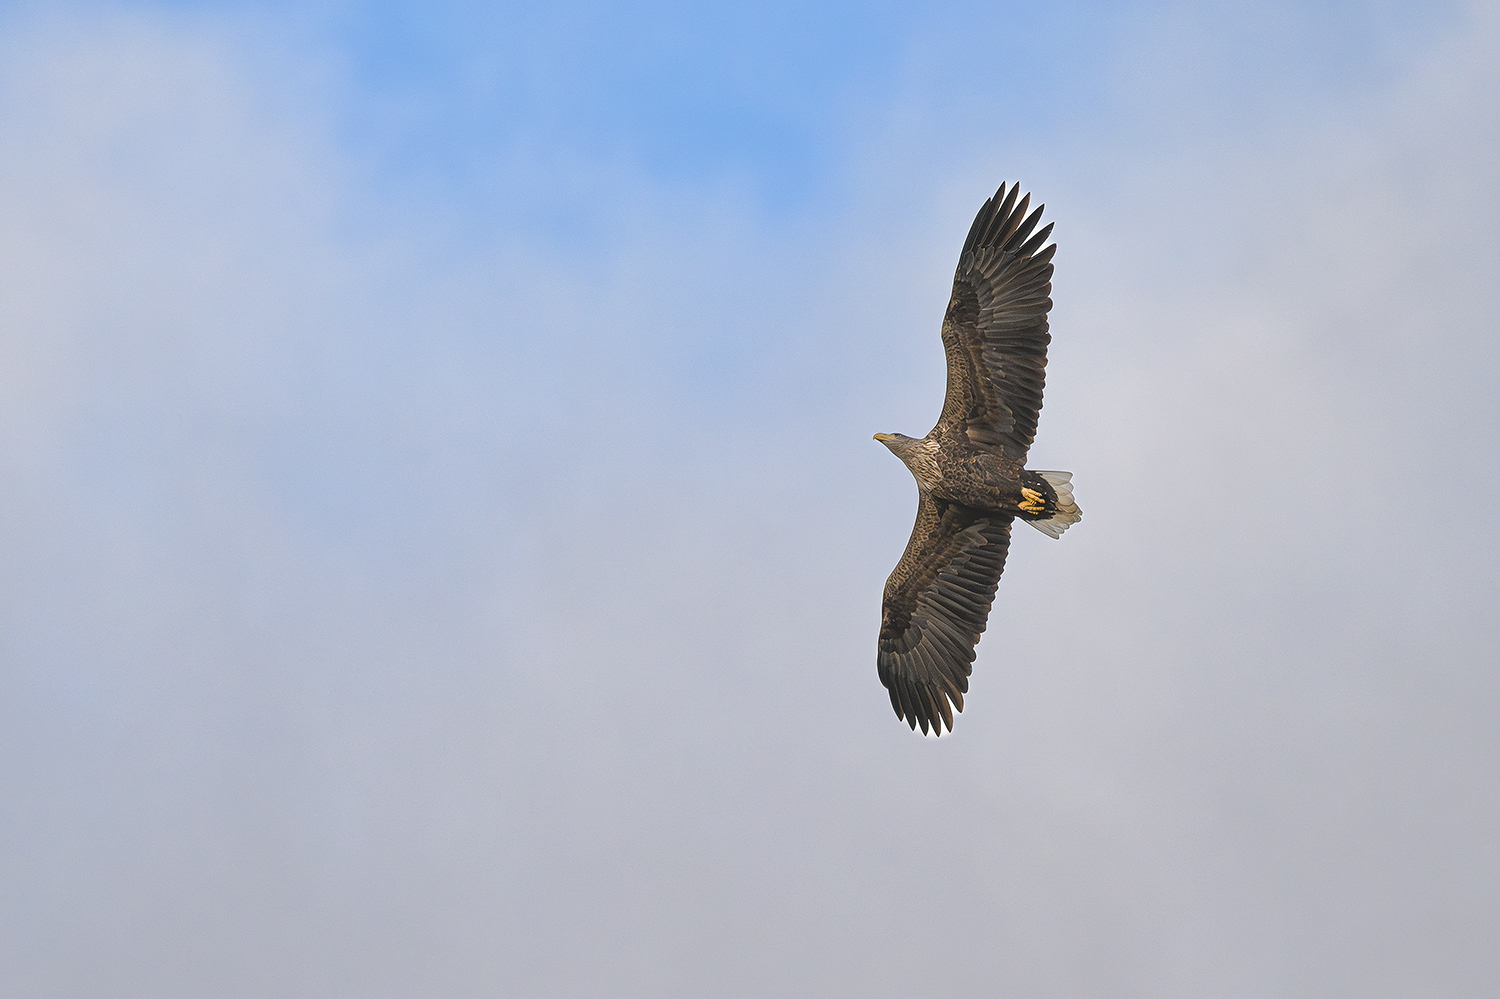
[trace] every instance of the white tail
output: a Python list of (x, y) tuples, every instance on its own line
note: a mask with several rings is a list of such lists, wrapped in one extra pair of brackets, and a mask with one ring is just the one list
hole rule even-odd
[(1039, 475), (1053, 487), (1057, 494), (1057, 510), (1050, 518), (1043, 520), (1025, 520), (1026, 523), (1052, 538), (1057, 539), (1070, 526), (1081, 520), (1083, 514), (1074, 500), (1070, 472), (1054, 471), (1036, 471)]

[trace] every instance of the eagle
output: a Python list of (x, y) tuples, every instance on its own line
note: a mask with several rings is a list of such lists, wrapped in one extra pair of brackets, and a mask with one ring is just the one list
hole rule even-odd
[(1018, 200), (1019, 185), (1004, 185), (978, 210), (961, 252), (941, 332), (947, 363), (947, 391), (938, 424), (921, 440), (898, 434), (875, 434), (911, 471), (919, 486), (919, 505), (910, 541), (885, 586), (877, 658), (878, 673), (898, 717), (925, 734), (952, 730), (954, 709), (961, 712), (975, 655), (1004, 566), (1013, 521), (1020, 519), (1055, 539), (1083, 516), (1072, 495), (1071, 473), (1024, 468), (1042, 405), (1055, 244), (1047, 244), (1053, 225), (1036, 230), (1043, 206), (1028, 213), (1030, 193)]

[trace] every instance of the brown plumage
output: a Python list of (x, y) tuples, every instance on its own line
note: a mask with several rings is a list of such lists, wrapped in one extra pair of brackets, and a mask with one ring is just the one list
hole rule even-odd
[(962, 250), (941, 332), (947, 360), (947, 392), (938, 424), (921, 441), (901, 435), (874, 435), (908, 465), (920, 487), (916, 524), (903, 556), (886, 583), (876, 668), (898, 716), (925, 733), (952, 729), (954, 708), (961, 712), (975, 654), (1005, 562), (1013, 519), (1022, 519), (1055, 538), (1082, 516), (1072, 497), (1070, 472), (1036, 472), (1023, 468), (1042, 406), (1054, 244), (1044, 246), (1053, 226), (1034, 232), (1043, 208), (1027, 213), (1029, 194), (1017, 202), (1018, 186), (1002, 186), (977, 214)]

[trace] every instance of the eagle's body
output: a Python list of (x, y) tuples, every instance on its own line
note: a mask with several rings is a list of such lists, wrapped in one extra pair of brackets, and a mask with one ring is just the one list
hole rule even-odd
[(961, 711), (974, 656), (1004, 564), (1013, 519), (1021, 518), (1054, 538), (1082, 517), (1072, 497), (1070, 473), (1033, 471), (1023, 467), (1040, 411), (1046, 361), (1053, 245), (1044, 246), (1052, 225), (1031, 236), (1043, 209), (1026, 215), (1030, 195), (1015, 204), (1019, 188), (1002, 186), (977, 214), (963, 249), (942, 330), (948, 370), (947, 394), (939, 422), (924, 439), (876, 434), (912, 471), (919, 485), (918, 517), (904, 555), (886, 583), (877, 664), (897, 715), (925, 732), (952, 728), (952, 706)]

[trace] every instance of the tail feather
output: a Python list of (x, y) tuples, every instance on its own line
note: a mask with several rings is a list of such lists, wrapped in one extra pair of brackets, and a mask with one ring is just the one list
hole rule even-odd
[(1051, 517), (1041, 520), (1024, 520), (1029, 524), (1043, 533), (1055, 539), (1059, 538), (1066, 529), (1082, 519), (1082, 512), (1074, 500), (1071, 481), (1072, 473), (1060, 471), (1043, 471), (1037, 470), (1037, 474), (1050, 484), (1057, 493), (1057, 510)]

